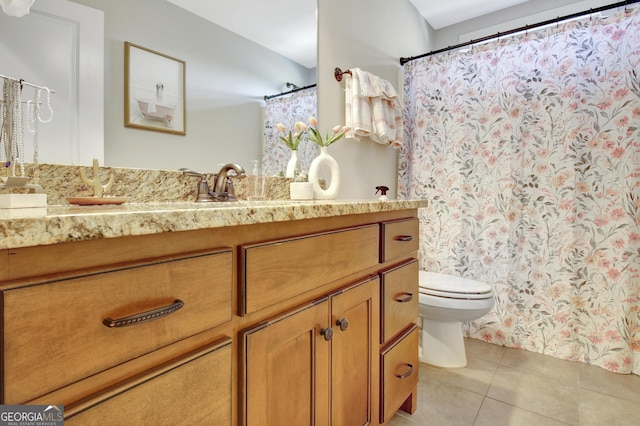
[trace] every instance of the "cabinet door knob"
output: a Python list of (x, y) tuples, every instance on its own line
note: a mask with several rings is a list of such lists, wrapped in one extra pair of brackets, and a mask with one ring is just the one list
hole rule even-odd
[(349, 324), (347, 319), (345, 318), (338, 320), (336, 323), (337, 326), (339, 326), (341, 331), (345, 331), (347, 329)]
[[(404, 303), (408, 302), (412, 300), (414, 296), (413, 293), (403, 292), (404, 293), (400, 293), (394, 300), (400, 303)], [(406, 296), (404, 297), (398, 297), (402, 295)]]
[(413, 236), (409, 235), (398, 235), (394, 237), (394, 240), (402, 242), (408, 242), (413, 240)]
[(333, 333), (333, 329), (330, 327), (328, 327), (321, 330), (320, 333), (324, 338), (326, 341), (330, 341), (332, 339)]
[(408, 371), (403, 374), (396, 374), (396, 377), (400, 379), (404, 379), (408, 377), (412, 374), (414, 367), (412, 364), (407, 363), (406, 365), (409, 367)]

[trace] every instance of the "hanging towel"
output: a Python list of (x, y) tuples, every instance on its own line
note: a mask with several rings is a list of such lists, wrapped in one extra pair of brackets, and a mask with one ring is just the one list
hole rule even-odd
[(353, 68), (350, 75), (345, 73), (345, 125), (351, 129), (346, 136), (358, 140), (362, 137), (368, 137), (375, 142), (400, 148), (402, 144), (403, 127), (401, 109), (397, 93), (391, 83), (359, 68)]

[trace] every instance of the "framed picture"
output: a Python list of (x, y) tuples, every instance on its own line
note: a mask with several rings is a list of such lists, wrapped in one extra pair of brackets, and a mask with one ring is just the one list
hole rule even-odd
[(186, 136), (185, 62), (180, 60), (125, 41), (125, 95), (124, 99), (125, 127), (156, 131)]

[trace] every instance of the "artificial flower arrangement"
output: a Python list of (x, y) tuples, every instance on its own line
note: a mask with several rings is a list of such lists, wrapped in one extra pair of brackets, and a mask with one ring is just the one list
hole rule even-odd
[(318, 129), (317, 130), (318, 122), (315, 117), (310, 117), (309, 120), (310, 127), (308, 129), (311, 134), (309, 135), (308, 139), (322, 147), (326, 147), (337, 141), (343, 137), (351, 128), (345, 126), (337, 125), (332, 129), (332, 134), (326, 133), (324, 140)]
[(302, 121), (298, 121), (294, 123), (293, 133), (290, 129), (287, 135), (287, 130), (283, 123), (277, 123), (276, 126), (280, 132), (285, 134), (285, 136), (280, 136), (280, 140), (288, 147), (292, 150), (297, 150), (300, 143), (302, 139), (303, 134), (307, 131), (307, 126)]
[(296, 121), (294, 124), (293, 130), (287, 130), (286, 126), (281, 123), (277, 123), (276, 127), (285, 136), (280, 136), (280, 140), (288, 147), (292, 150), (297, 150), (300, 143), (305, 132), (310, 132), (307, 139), (322, 147), (326, 147), (342, 138), (351, 128), (339, 125), (337, 125), (332, 130), (332, 134), (326, 133), (324, 139), (317, 128), (318, 122), (316, 118), (312, 116), (309, 120), (310, 127), (301, 121)]

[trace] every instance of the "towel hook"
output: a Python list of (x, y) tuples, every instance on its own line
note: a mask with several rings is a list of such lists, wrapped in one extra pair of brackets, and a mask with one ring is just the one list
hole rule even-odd
[(334, 76), (337, 81), (341, 83), (343, 74), (347, 74), (351, 75), (351, 71), (349, 70), (347, 70), (343, 72), (340, 68), (336, 67), (334, 71)]

